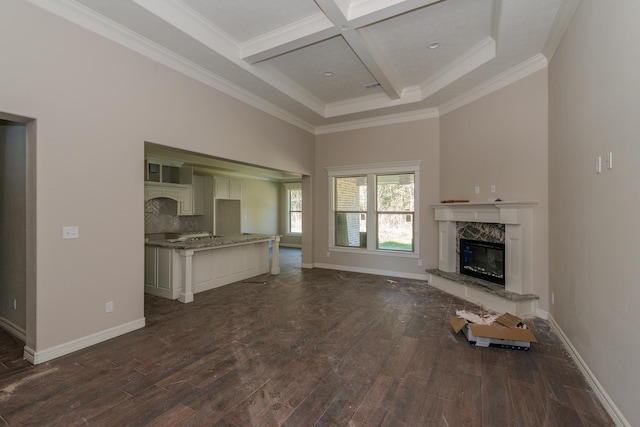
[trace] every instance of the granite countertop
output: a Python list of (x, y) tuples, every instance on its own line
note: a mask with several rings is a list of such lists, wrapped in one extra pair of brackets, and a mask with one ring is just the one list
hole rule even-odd
[(276, 236), (266, 234), (242, 233), (222, 236), (209, 237), (196, 240), (171, 239), (165, 240), (156, 240), (146, 241), (144, 245), (151, 246), (155, 246), (174, 249), (197, 249), (224, 246), (250, 243), (255, 241), (268, 240), (274, 240)]

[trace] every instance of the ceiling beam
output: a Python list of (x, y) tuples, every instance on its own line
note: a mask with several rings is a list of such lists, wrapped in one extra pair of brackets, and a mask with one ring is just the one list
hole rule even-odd
[(241, 46), (241, 56), (243, 60), (250, 64), (254, 64), (303, 47), (322, 41), (335, 36), (339, 34), (339, 29), (327, 18), (325, 13), (319, 13), (280, 28), (267, 34), (248, 41)]
[(269, 66), (252, 66), (240, 58), (239, 49), (235, 42), (228, 37), (223, 32), (187, 7), (183, 3), (173, 0), (131, 0), (174, 27), (206, 46), (213, 51), (221, 55), (232, 63), (320, 115), (324, 114), (324, 104), (299, 85), (281, 73), (275, 73)]

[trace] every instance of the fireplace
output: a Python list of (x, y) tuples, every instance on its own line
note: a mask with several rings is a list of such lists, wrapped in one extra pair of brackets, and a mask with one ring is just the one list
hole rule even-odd
[[(444, 203), (433, 205), (435, 212), (435, 218), (439, 225), (439, 251), (438, 270), (445, 272), (459, 273), (457, 223), (464, 222), (503, 224), (505, 228), (504, 239), (498, 239), (492, 240), (505, 244), (505, 264), (505, 291), (511, 292), (522, 295), (531, 293), (534, 289), (533, 282), (533, 207), (538, 203), (534, 201), (518, 201), (516, 202), (492, 202)], [(458, 236), (467, 239), (488, 240), (486, 235), (477, 235), (467, 234)]]
[(461, 238), (459, 242), (459, 273), (488, 281), (505, 286), (505, 244), (493, 242), (465, 239)]

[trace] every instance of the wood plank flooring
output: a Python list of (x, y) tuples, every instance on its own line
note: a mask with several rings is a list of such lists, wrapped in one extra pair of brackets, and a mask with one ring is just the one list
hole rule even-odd
[(480, 310), (475, 306), (435, 289), (420, 281), (320, 269), (300, 270), (300, 250), (281, 249), (281, 275), (267, 275), (197, 294), (190, 305), (147, 295), (145, 303), (146, 328), (35, 367), (21, 360), (23, 344), (0, 332), (0, 425), (73, 426), (81, 425), (104, 426), (605, 426), (614, 425), (547, 323), (539, 318), (528, 321), (539, 341), (530, 351), (472, 347), (447, 324), (457, 309)]

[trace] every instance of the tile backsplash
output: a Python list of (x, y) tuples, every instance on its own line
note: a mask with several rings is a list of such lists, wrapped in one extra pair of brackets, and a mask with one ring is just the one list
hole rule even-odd
[(171, 199), (165, 198), (156, 198), (145, 201), (145, 234), (160, 233), (178, 233), (196, 230), (198, 225), (197, 216), (177, 216), (177, 202)]

